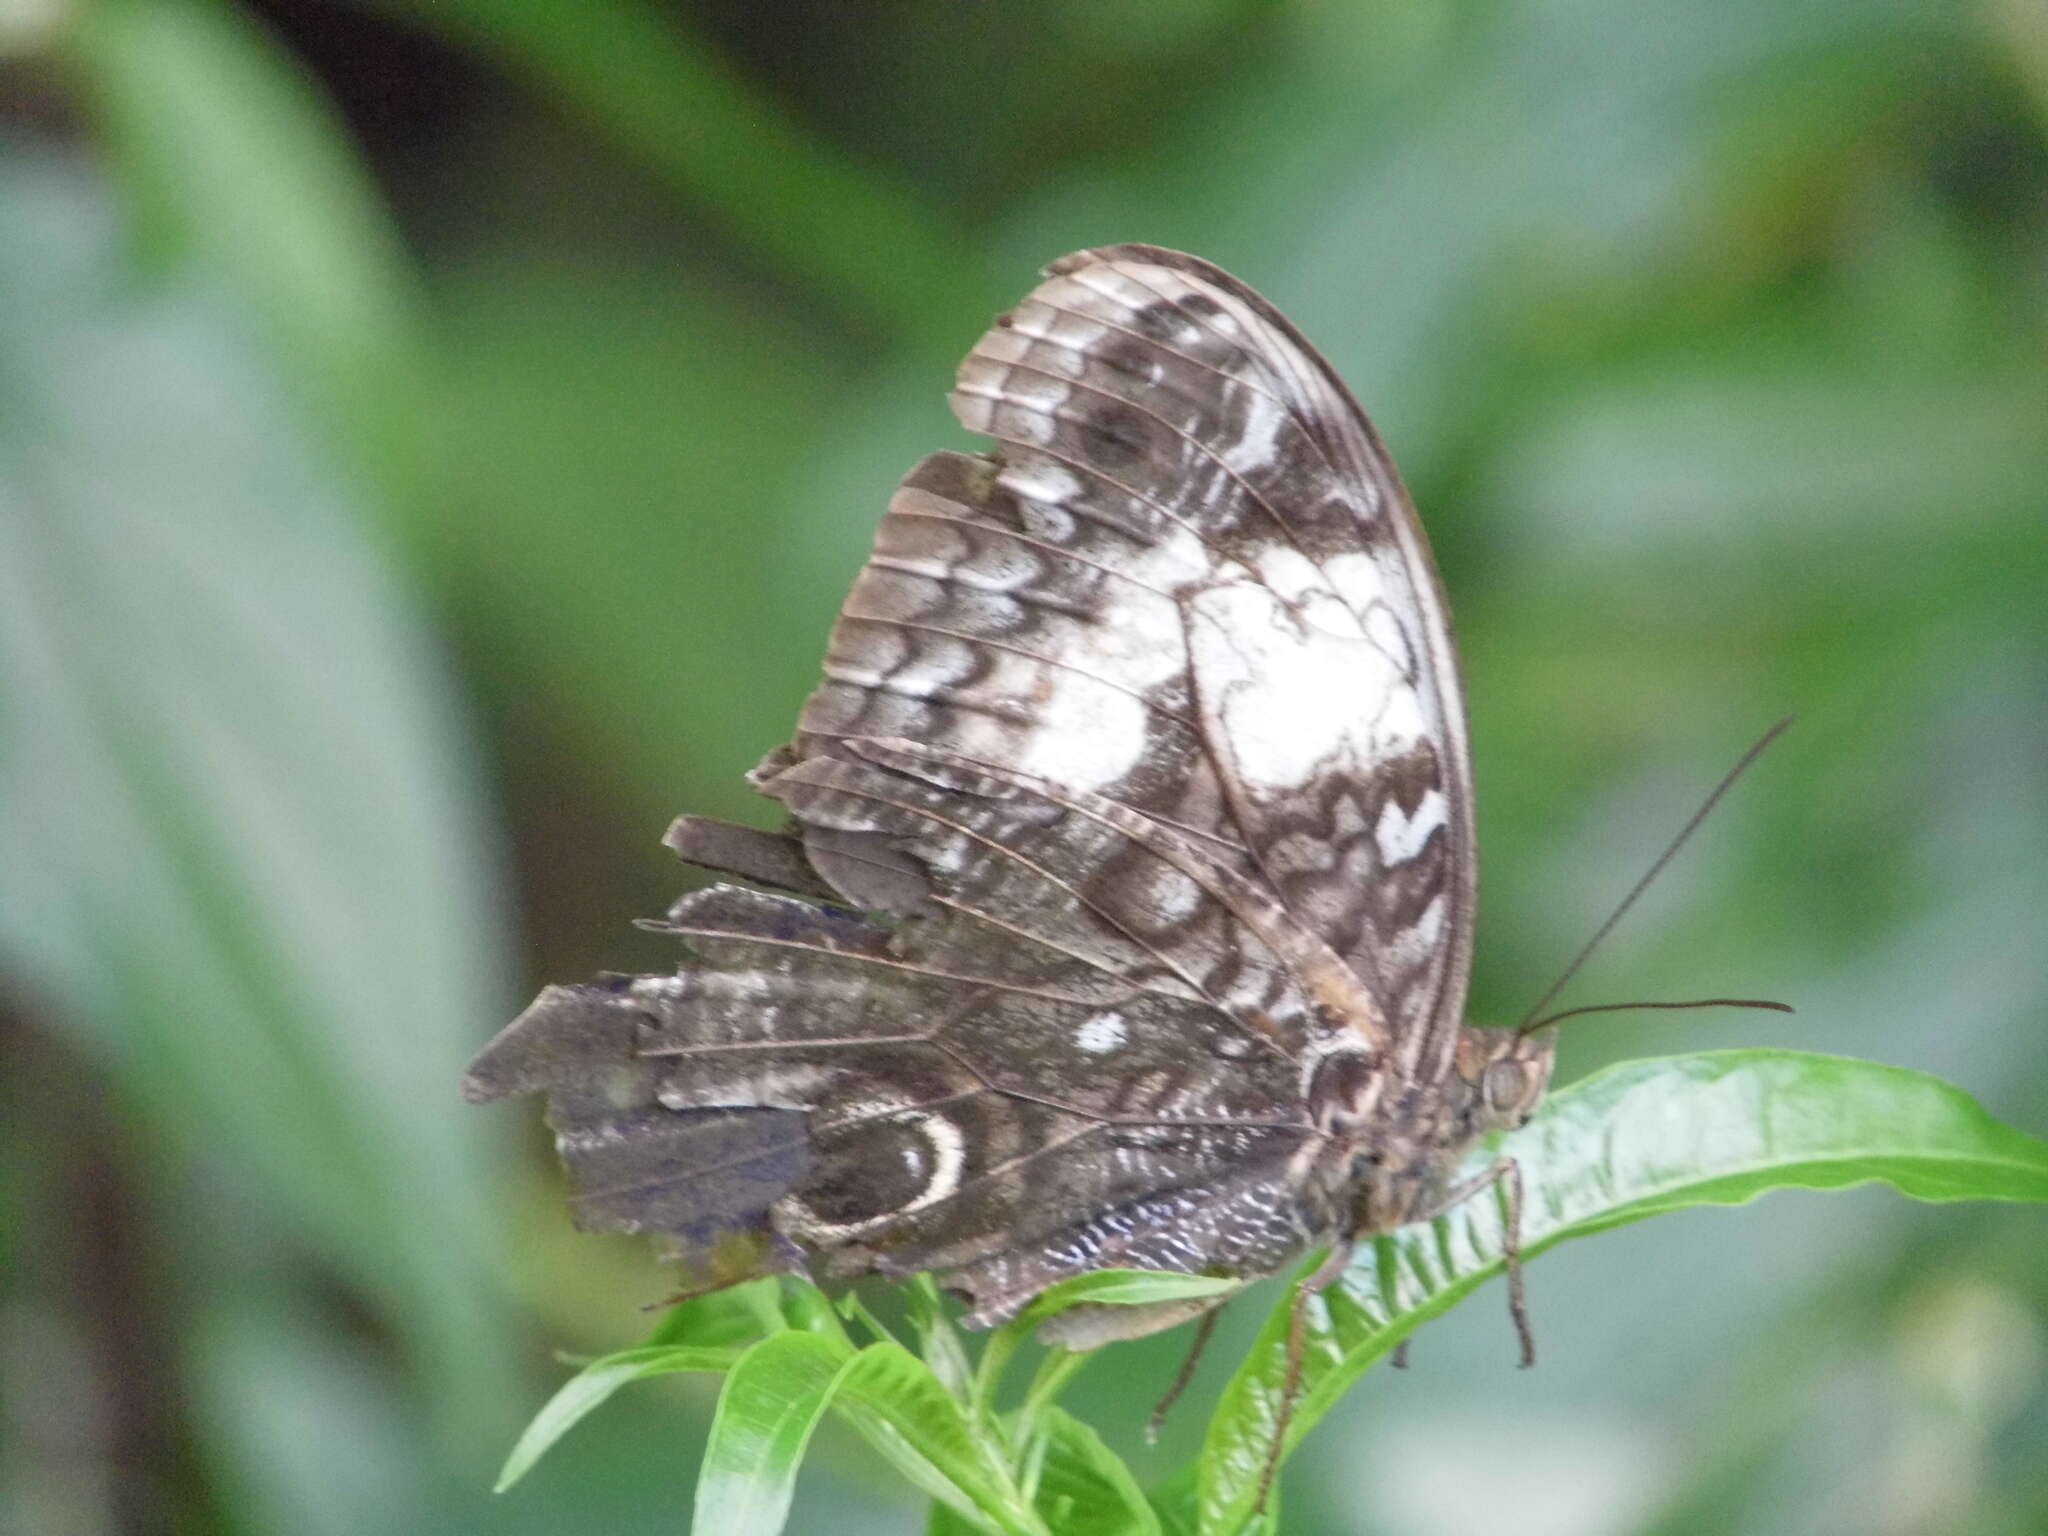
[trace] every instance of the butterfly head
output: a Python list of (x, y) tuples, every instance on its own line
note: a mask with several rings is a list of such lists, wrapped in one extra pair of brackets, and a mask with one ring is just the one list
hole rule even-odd
[(1510, 1030), (1470, 1027), (1461, 1031), (1453, 1071), (1451, 1100), (1459, 1123), (1451, 1128), (1454, 1139), (1461, 1142), (1495, 1131), (1514, 1130), (1527, 1123), (1546, 1092), (1554, 1065), (1556, 1042), (1555, 1030), (1526, 1035)]

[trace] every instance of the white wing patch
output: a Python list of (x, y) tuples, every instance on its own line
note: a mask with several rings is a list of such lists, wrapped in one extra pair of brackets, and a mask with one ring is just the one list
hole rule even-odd
[(1121, 1047), (1127, 1039), (1127, 1026), (1122, 1015), (1114, 1010), (1093, 1015), (1075, 1030), (1074, 1041), (1079, 1050), (1092, 1055), (1102, 1055), (1110, 1053)]
[(1424, 796), (1412, 816), (1408, 815), (1394, 799), (1387, 801), (1375, 829), (1375, 840), (1384, 865), (1390, 868), (1411, 862), (1422, 853), (1433, 833), (1445, 823), (1445, 802), (1441, 793), (1432, 787)]
[[(993, 754), (1028, 772), (1080, 790), (1098, 790), (1128, 775), (1144, 758), (1155, 723), (1144, 697), (1180, 675), (1187, 664), (1180, 612), (1158, 586), (1197, 561), (1201, 548), (1193, 533), (1179, 532), (1125, 565), (1127, 579), (1110, 587), (1096, 621), (1064, 633), (1056, 667), (1025, 677), (1012, 692), (1030, 697), (1038, 721), (1017, 754), (1005, 748)], [(1025, 501), (1025, 512), (1064, 516), (1064, 511)]]
[[(1136, 767), (1146, 752), (1150, 727), (1149, 714), (1140, 698), (1117, 693), (1088, 678), (1057, 679), (1040, 707), (1038, 722), (1026, 739), (1021, 759), (1013, 765), (1025, 771), (1078, 789), (1093, 790), (1118, 781)], [(990, 733), (999, 752), (1010, 745), (999, 733)]]
[(1334, 632), (1318, 622), (1319, 610), (1305, 616), (1288, 610), (1270, 589), (1250, 582), (1210, 588), (1189, 600), (1189, 652), (1203, 713), (1218, 731), (1232, 770), (1250, 791), (1262, 798), (1276, 797), (1307, 783), (1320, 768), (1340, 761), (1367, 775), (1373, 764), (1402, 755), (1424, 740), (1427, 728), (1422, 703), (1411, 684), (1381, 646), (1359, 635)]
[(1025, 499), (1058, 506), (1082, 495), (1082, 483), (1071, 471), (1047, 458), (1033, 455), (1027, 457), (1023, 463), (1006, 465), (1002, 475), (1004, 483), (1016, 494)]

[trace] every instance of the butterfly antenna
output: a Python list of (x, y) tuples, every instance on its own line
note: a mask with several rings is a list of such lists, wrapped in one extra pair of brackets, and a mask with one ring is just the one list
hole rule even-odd
[(1520, 1027), (1517, 1034), (1528, 1034), (1569, 1018), (1590, 1014), (1650, 1009), (1657, 1010), (1680, 1010), (1721, 1007), (1776, 1011), (1786, 1013), (1795, 1011), (1790, 1005), (1770, 1000), (1713, 998), (1693, 1001), (1647, 1001), (1576, 1007), (1546, 1016)]
[(1526, 1015), (1515, 1031), (1520, 1036), (1542, 1026), (1533, 1022), (1561, 992), (1600, 945), (1707, 818), (1728, 791), (1774, 741), (1793, 724), (1793, 716), (1776, 722), (1729, 770), (1687, 822)]

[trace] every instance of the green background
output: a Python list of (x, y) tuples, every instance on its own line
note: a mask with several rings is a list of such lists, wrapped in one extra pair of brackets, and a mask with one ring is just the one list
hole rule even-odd
[[(2037, 2), (930, 0), (650, 6), (610, 0), (0, 0), (0, 1451), (0, 1528), (30, 1532), (657, 1532), (683, 1529), (710, 1385), (660, 1383), (619, 1399), (501, 1500), (483, 1491), (511, 1436), (562, 1372), (548, 1354), (632, 1343), (665, 1282), (637, 1244), (571, 1233), (534, 1107), (464, 1108), (460, 1066), (540, 981), (674, 963), (630, 918), (661, 911), (684, 879), (655, 839), (679, 809), (765, 820), (739, 775), (784, 735), (889, 488), (922, 452), (970, 445), (942, 404), (953, 362), (1044, 261), (1079, 246), (1136, 238), (1198, 251), (1263, 289), (1329, 353), (1381, 427), (1418, 497), (1456, 606), (1474, 722), (1485, 878), (1475, 1016), (1517, 1017), (1748, 740), (1785, 712), (1801, 719), (1573, 989), (1572, 1002), (1732, 993), (1786, 998), (1798, 1015), (1618, 1015), (1567, 1026), (1563, 1076), (1624, 1056), (1755, 1042), (1859, 1055), (1939, 1073), (2024, 1130), (2048, 1123), (2048, 15)], [(1912, 1206), (1869, 1190), (1666, 1220), (1559, 1250), (1529, 1275), (1544, 1364), (1523, 1374), (1494, 1292), (1418, 1336), (1410, 1372), (1373, 1372), (1288, 1473), (1291, 1532), (2034, 1533), (2048, 1527), (2048, 1233), (2029, 1209)], [(1134, 1433), (1183, 1346), (1176, 1335), (1120, 1350), (1066, 1398), (1148, 1475), (1180, 1465), (1258, 1308), (1242, 1309), (1156, 1452)], [(829, 1428), (799, 1487), (795, 1531), (912, 1530), (914, 1502)]]

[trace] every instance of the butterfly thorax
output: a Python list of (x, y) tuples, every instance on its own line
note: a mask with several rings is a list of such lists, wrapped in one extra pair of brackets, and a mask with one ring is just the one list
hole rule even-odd
[(1333, 1218), (1341, 1236), (1354, 1237), (1389, 1231), (1409, 1222), (1431, 1218), (1444, 1207), (1462, 1157), (1477, 1140), (1491, 1133), (1517, 1128), (1528, 1120), (1547, 1088), (1554, 1062), (1554, 1038), (1528, 1038), (1511, 1031), (1470, 1027), (1461, 1030), (1452, 1069), (1442, 1084), (1374, 1072), (1365, 1052), (1333, 1056), (1318, 1073), (1312, 1092), (1328, 1137), (1322, 1161), (1333, 1183)]

